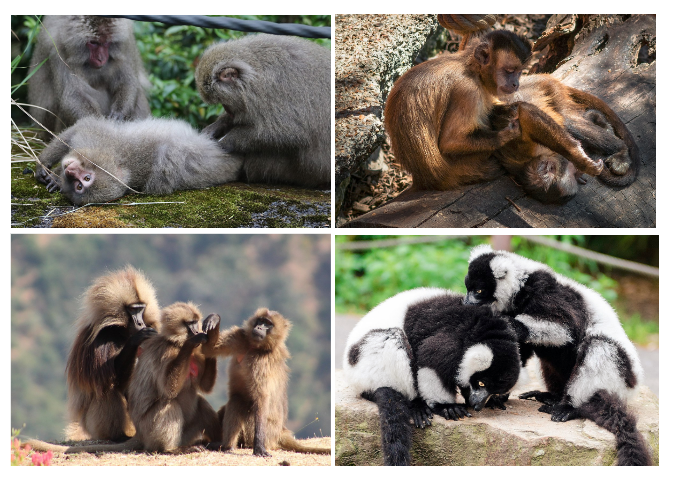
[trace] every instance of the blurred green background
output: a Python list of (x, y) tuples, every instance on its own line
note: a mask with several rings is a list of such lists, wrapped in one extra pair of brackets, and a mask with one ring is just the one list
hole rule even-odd
[[(199, 97), (194, 80), (194, 72), (200, 56), (206, 48), (215, 42), (242, 37), (248, 34), (232, 30), (209, 29), (191, 26), (171, 26), (156, 22), (134, 22), (136, 39), (145, 68), (154, 88), (148, 93), (153, 116), (185, 119), (199, 129), (211, 124), (222, 112), (221, 105), (206, 105)], [(28, 41), (32, 34), (39, 26), (38, 16), (13, 16), (11, 17), (12, 41), (12, 60), (21, 57), (17, 67), (12, 73), (12, 86), (20, 84), (27, 74), (34, 45)], [(229, 16), (235, 18), (250, 20), (261, 20), (280, 23), (297, 23), (314, 26), (331, 26), (331, 15), (260, 15), (258, 16)], [(19, 124), (28, 125), (31, 121), (16, 108), (12, 107), (12, 118)], [(22, 86), (11, 96), (20, 103), (26, 103), (27, 87)], [(328, 39), (311, 39), (329, 49), (332, 42)], [(33, 35), (33, 43), (38, 36)]]
[[(335, 259), (335, 296), (336, 312), (362, 315), (384, 300), (402, 291), (417, 287), (427, 286), (442, 287), (465, 293), (464, 281), (470, 249), (476, 245), (493, 241), (491, 236), (465, 236), (443, 239), (436, 236), (347, 236), (337, 235)], [(556, 271), (599, 292), (616, 308), (630, 339), (641, 344), (658, 344), (658, 279), (605, 266), (588, 259), (529, 241), (520, 236), (506, 236), (512, 251), (529, 258), (548, 264)], [(567, 235), (563, 236), (545, 236), (567, 244), (571, 244), (612, 256), (659, 267), (659, 236), (597, 236)], [(361, 241), (354, 250), (346, 249)]]
[[(155, 286), (160, 306), (191, 300), (199, 306), (202, 314), (217, 313), (222, 317), (221, 328), (240, 324), (259, 307), (268, 307), (281, 313), (294, 323), (287, 344), (290, 351), (289, 418), (288, 427), (299, 437), (329, 436), (332, 428), (330, 399), (331, 371), (331, 243), (329, 235), (160, 234), (68, 235), (12, 235), (11, 247), (11, 427), (22, 429), (22, 435), (49, 440), (62, 438), (66, 420), (66, 395), (65, 366), (67, 355), (76, 331), (74, 325), (80, 310), (79, 298), (96, 277), (130, 264), (143, 271)], [(227, 359), (220, 359), (218, 378), (214, 392), (205, 397), (216, 410), (227, 401)]]

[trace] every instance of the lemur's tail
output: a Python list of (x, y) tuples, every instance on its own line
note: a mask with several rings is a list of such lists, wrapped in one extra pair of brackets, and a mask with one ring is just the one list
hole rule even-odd
[(650, 454), (644, 438), (637, 429), (635, 416), (627, 410), (626, 404), (615, 395), (605, 391), (599, 391), (594, 394), (589, 401), (580, 407), (581, 415), (593, 421), (598, 425), (616, 435), (618, 463), (619, 466), (652, 465)]
[(404, 466), (410, 464), (410, 451), (412, 439), (411, 411), (409, 401), (399, 392), (389, 387), (381, 387), (372, 392), (363, 392), (362, 397), (378, 404), (380, 423), (382, 450), (384, 457), (384, 464), (388, 466)]

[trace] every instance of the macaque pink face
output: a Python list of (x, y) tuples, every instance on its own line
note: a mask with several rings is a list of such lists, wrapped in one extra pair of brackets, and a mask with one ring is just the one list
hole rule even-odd
[(89, 65), (94, 68), (98, 69), (104, 66), (107, 62), (109, 58), (109, 48), (110, 42), (101, 41), (97, 41), (93, 40), (86, 43), (90, 53), (89, 58)]
[(70, 156), (63, 159), (63, 166), (65, 175), (67, 180), (72, 183), (75, 193), (82, 194), (88, 190), (94, 182), (95, 176), (93, 169), (86, 169), (78, 158)]

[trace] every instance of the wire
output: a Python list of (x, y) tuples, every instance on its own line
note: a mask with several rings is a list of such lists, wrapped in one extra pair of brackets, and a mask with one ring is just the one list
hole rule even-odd
[(280, 35), (291, 35), (310, 38), (331, 38), (331, 27), (316, 27), (299, 24), (285, 23), (279, 23), (257, 20), (244, 20), (227, 17), (213, 17), (194, 15), (102, 15), (111, 18), (125, 18), (137, 21), (159, 22), (171, 25), (190, 25), (208, 28), (228, 29), (246, 32), (259, 32)]

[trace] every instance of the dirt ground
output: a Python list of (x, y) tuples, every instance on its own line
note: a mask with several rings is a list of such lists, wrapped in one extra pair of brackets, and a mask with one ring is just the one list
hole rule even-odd
[[(204, 451), (180, 455), (136, 453), (104, 453), (92, 454), (88, 453), (67, 455), (56, 452), (51, 462), (51, 466), (330, 466), (332, 459), (331, 455), (304, 454), (279, 450), (271, 450), (272, 457), (266, 458), (252, 456), (252, 449), (237, 449), (226, 452)], [(331, 437), (320, 437), (300, 441), (305, 445), (324, 447), (331, 447)], [(32, 461), (29, 456), (24, 463), (28, 465)]]

